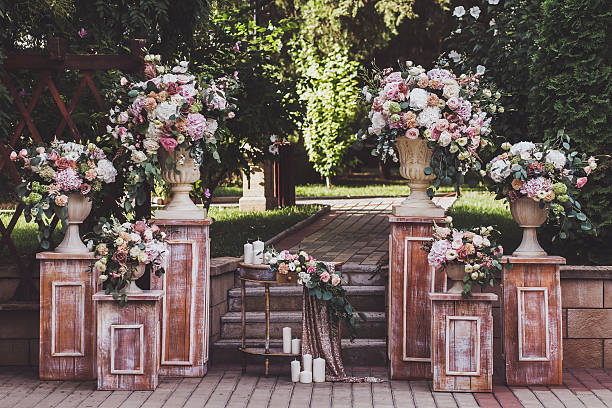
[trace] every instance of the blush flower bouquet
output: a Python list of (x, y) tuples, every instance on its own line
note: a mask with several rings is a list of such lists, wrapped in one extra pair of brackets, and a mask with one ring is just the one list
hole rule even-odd
[(354, 311), (342, 282), (342, 276), (340, 271), (336, 271), (334, 263), (327, 263), (318, 261), (304, 251), (300, 251), (295, 255), (286, 250), (278, 252), (271, 247), (264, 254), (264, 260), (272, 270), (277, 271), (282, 274), (297, 273), (298, 283), (308, 290), (309, 295), (326, 302), (330, 316), (332, 322), (343, 322), (348, 327), (351, 339), (354, 339), (358, 328), (355, 315), (359, 316), (362, 320), (366, 320), (365, 315)]
[[(436, 175), (433, 184), (434, 188), (453, 185), (457, 188), (469, 179), (477, 180), (481, 175), (481, 161), (478, 151), (489, 143), (492, 115), (500, 110), (500, 93), (481, 85), (482, 73), (457, 75), (446, 69), (437, 67), (428, 71), (409, 62), (406, 66), (396, 70), (389, 68), (376, 72), (371, 84), (362, 90), (363, 98), (369, 109), (369, 124), (358, 132), (357, 139), (363, 141), (372, 140), (375, 145), (372, 154), (384, 160), (390, 159), (398, 161), (396, 142), (399, 138), (424, 139), (433, 153), (430, 166), (425, 168), (425, 175)], [(427, 192), (432, 196), (433, 190)]]
[[(492, 227), (477, 227), (466, 230), (460, 230), (453, 228), (450, 222), (446, 228), (434, 224), (433, 233), (433, 241), (427, 242), (422, 249), (428, 252), (428, 263), (437, 268), (444, 267), (449, 277), (454, 280), (455, 284), (449, 288), (448, 292), (462, 293), (465, 298), (471, 296), (472, 286), (476, 284), (482, 287), (493, 286), (495, 281), (494, 274), (502, 270), (501, 262), (503, 254), (503, 246), (496, 244), (500, 233)], [(457, 270), (457, 276), (453, 276), (453, 269)], [(451, 223), (453, 218), (447, 217)]]
[(570, 150), (570, 138), (561, 129), (555, 139), (548, 140), (543, 143), (521, 142), (513, 144), (505, 143), (501, 146), (504, 152), (492, 159), (487, 166), (487, 172), (497, 193), (497, 199), (506, 199), (512, 204), (525, 197), (538, 204), (539, 208), (548, 210), (548, 218), (560, 225), (559, 238), (566, 239), (569, 231), (573, 229), (589, 231), (594, 228), (577, 199), (580, 194), (580, 190), (587, 182), (591, 172), (597, 168), (597, 159)]
[(131, 201), (136, 198), (139, 205), (145, 200), (143, 187), (145, 183), (152, 185), (156, 181), (161, 182), (161, 177), (159, 151), (173, 152), (177, 149), (188, 148), (191, 156), (199, 166), (207, 152), (214, 160), (220, 160), (216, 147), (217, 140), (226, 133), (225, 120), (234, 118), (237, 107), (232, 102), (231, 94), (239, 87), (236, 75), (222, 78), (205, 80), (189, 72), (189, 62), (183, 61), (171, 68), (161, 65), (159, 56), (147, 55), (145, 59), (145, 81), (131, 82), (123, 76), (111, 95), (114, 105), (110, 112), (109, 118), (111, 123), (107, 128), (107, 132), (121, 149), (121, 154), (129, 198), (126, 202), (127, 210), (131, 209)]
[(58, 215), (62, 222), (62, 227), (66, 229), (68, 214), (67, 205), (71, 196), (76, 194), (90, 199), (102, 191), (103, 185), (115, 182), (117, 171), (112, 162), (108, 160), (103, 150), (91, 143), (86, 146), (77, 143), (60, 141), (56, 139), (49, 145), (43, 145), (10, 153), (10, 159), (16, 163), (21, 170), (23, 181), (16, 189), (21, 201), (26, 205), (24, 214), (26, 221), (35, 220), (39, 226), (39, 238), (42, 249), (50, 248), (51, 226), (51, 220), (54, 214)]
[(127, 293), (141, 291), (135, 284), (135, 280), (144, 274), (148, 265), (157, 276), (161, 276), (164, 272), (163, 264), (168, 253), (168, 249), (166, 241), (166, 234), (156, 225), (143, 220), (132, 223), (128, 222), (121, 224), (114, 218), (108, 221), (102, 217), (94, 231), (94, 238), (90, 241), (95, 249), (95, 255), (100, 258), (91, 265), (91, 270), (99, 275), (99, 280), (103, 285), (106, 295), (110, 294), (123, 305), (127, 302)]

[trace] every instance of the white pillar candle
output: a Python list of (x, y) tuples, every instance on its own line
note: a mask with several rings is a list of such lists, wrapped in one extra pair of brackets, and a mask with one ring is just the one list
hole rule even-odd
[(249, 264), (253, 264), (254, 260), (253, 246), (251, 243), (248, 243), (244, 244), (244, 263)]
[(292, 382), (298, 382), (300, 379), (300, 362), (296, 360), (295, 360), (291, 362), (291, 376)]
[(299, 339), (293, 339), (291, 342), (291, 353), (294, 354), (301, 354), (301, 340)]
[(283, 330), (283, 353), (287, 354), (291, 353), (291, 328), (289, 327), (284, 327)]
[(263, 259), (264, 243), (263, 241), (258, 240), (253, 242), (253, 250), (254, 264), (261, 264), (263, 263)]
[(307, 384), (312, 382), (312, 372), (308, 371), (302, 371), (300, 374), (300, 383), (304, 383)]
[(302, 358), (303, 358), (303, 370), (305, 371), (312, 372), (312, 355), (310, 354), (304, 354)]
[(325, 360), (322, 358), (317, 358), (313, 360), (313, 381), (318, 383), (323, 382), (325, 382)]

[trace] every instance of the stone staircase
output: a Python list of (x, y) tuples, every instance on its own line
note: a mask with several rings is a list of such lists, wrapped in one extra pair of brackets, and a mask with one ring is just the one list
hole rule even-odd
[[(360, 328), (356, 338), (352, 343), (348, 337), (348, 330), (343, 330), (342, 348), (344, 362), (348, 365), (365, 365), (386, 366), (386, 329), (385, 300), (386, 280), (379, 274), (372, 277), (375, 267), (352, 264), (346, 264), (342, 271), (348, 296), (355, 310), (365, 314), (368, 320), (359, 322)], [(285, 285), (272, 285), (270, 289), (270, 327), (271, 347), (282, 347), (282, 327), (291, 327), (294, 335), (301, 334), (302, 320), (301, 310), (302, 304), (302, 287)], [(213, 363), (240, 363), (242, 356), (237, 350), (241, 343), (241, 307), (242, 303), (240, 289), (237, 281), (236, 287), (230, 290), (227, 297), (228, 311), (221, 318), (220, 339), (214, 343), (211, 355)], [(247, 314), (247, 347), (263, 347), (265, 335), (264, 290), (263, 286), (248, 283), (246, 290)]]

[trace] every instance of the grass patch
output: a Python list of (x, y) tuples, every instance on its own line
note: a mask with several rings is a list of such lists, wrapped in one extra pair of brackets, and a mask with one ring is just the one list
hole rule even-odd
[[(34, 222), (27, 223), (22, 214), (16, 224), (11, 234), (11, 237), (17, 249), (18, 255), (29, 255), (42, 251), (37, 237), (38, 229), (38, 225)], [(12, 249), (5, 245), (0, 253), (0, 264), (13, 263), (15, 255)], [(0, 221), (6, 228), (10, 222), (13, 215), (13, 211), (0, 213)], [(58, 224), (52, 236), (54, 242), (61, 242), (63, 235), (61, 231), (61, 226)]]
[(211, 257), (230, 256), (238, 256), (242, 255), (244, 243), (248, 240), (253, 241), (259, 239), (266, 241), (282, 231), (303, 220), (318, 211), (322, 207), (319, 205), (302, 205), (263, 212), (255, 212), (241, 213), (237, 207), (211, 207), (208, 214), (214, 221), (210, 228), (211, 240)]

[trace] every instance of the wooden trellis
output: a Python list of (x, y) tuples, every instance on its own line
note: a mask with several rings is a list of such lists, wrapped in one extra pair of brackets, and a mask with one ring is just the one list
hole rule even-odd
[[(48, 89), (61, 115), (61, 119), (53, 135), (64, 140), (71, 138), (78, 142), (81, 142), (81, 135), (72, 119), (72, 114), (77, 106), (86, 87), (90, 90), (97, 106), (101, 112), (106, 111), (106, 105), (90, 74), (96, 71), (119, 70), (126, 72), (142, 71), (144, 59), (143, 49), (145, 40), (130, 40), (131, 55), (80, 55), (67, 53), (67, 43), (61, 39), (51, 38), (48, 42), (48, 55), (22, 54), (9, 54), (0, 66), (0, 75), (13, 99), (20, 116), (20, 120), (8, 140), (0, 141), (0, 172), (5, 172), (18, 183), (22, 181), (15, 165), (9, 158), (10, 152), (19, 147), (19, 142), (26, 127), (35, 142), (43, 142), (41, 135), (31, 116), (43, 92)], [(31, 272), (36, 263), (34, 257), (27, 264), (21, 259), (11, 235), (25, 207), (20, 203), (7, 226), (0, 220), (0, 252), (7, 246), (14, 255), (16, 264), (21, 274), (23, 292), (31, 293), (34, 287)], [(79, 71), (80, 80), (68, 107), (64, 102), (61, 95), (51, 77), (51, 72), (66, 71)], [(21, 69), (40, 73), (40, 80), (34, 90), (27, 106), (15, 85), (14, 79)], [(69, 136), (62, 137), (67, 126), (69, 130)]]

